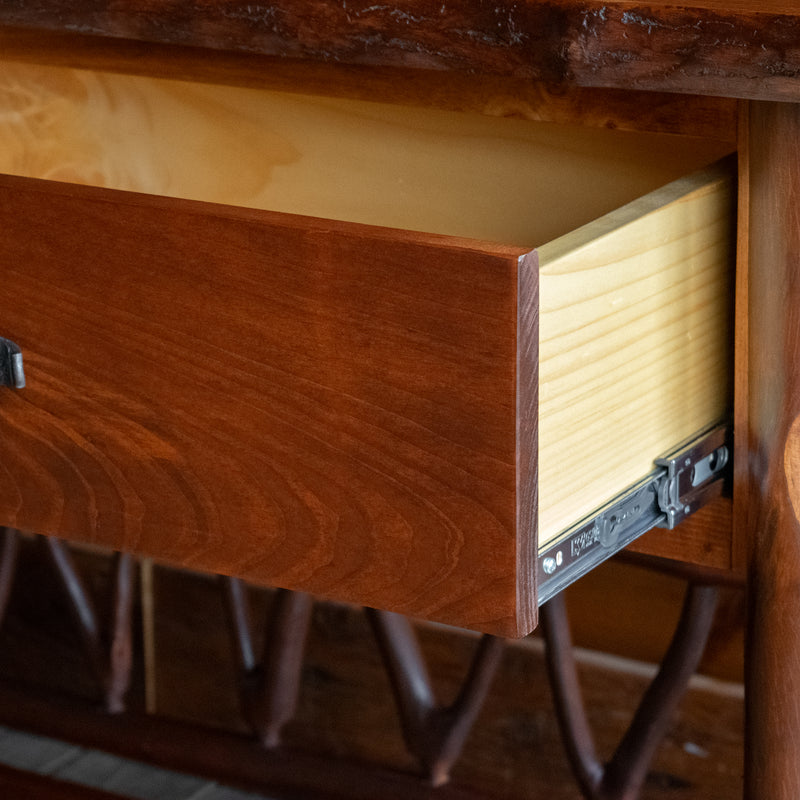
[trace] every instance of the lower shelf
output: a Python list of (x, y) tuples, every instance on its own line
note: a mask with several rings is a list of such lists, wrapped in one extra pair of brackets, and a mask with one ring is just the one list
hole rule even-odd
[[(563, 755), (547, 684), (540, 641), (533, 638), (507, 648), (482, 713), (453, 772), (452, 783), (435, 791), (418, 776), (418, 766), (405, 749), (389, 686), (375, 642), (362, 611), (350, 607), (316, 604), (304, 664), (298, 714), (285, 730), (286, 747), (267, 753), (249, 736), (239, 711), (235, 669), (218, 582), (195, 574), (156, 569), (153, 589), (158, 613), (155, 633), (156, 715), (144, 715), (145, 676), (142, 661), (136, 661), (128, 714), (112, 716), (99, 712), (99, 693), (61, 598), (41, 560), (26, 545), (8, 617), (0, 633), (0, 722), (123, 754), (275, 796), (351, 797), (453, 798), (500, 797), (513, 800), (546, 794), (555, 800), (574, 800), (578, 793)], [(740, 694), (720, 691), (720, 685), (698, 682), (690, 693), (653, 767), (643, 798), (649, 800), (704, 798), (720, 800), (740, 793), (742, 752), (742, 703)], [(626, 653), (625, 634), (638, 620), (651, 638), (639, 637), (642, 657), (657, 658), (663, 643), (648, 613), (664, 621), (671, 613), (673, 591), (679, 605), (680, 581), (612, 563), (598, 570), (592, 586), (570, 590), (578, 641)], [(648, 666), (589, 653), (580, 657), (581, 674), (601, 756), (611, 752), (653, 671)], [(438, 694), (447, 699), (455, 693), (474, 649), (474, 637), (426, 625), (418, 630)], [(735, 678), (736, 667), (721, 671), (719, 655), (728, 647), (737, 650), (736, 631), (726, 627), (735, 617), (737, 595), (733, 594), (711, 643), (712, 659), (705, 667)], [(106, 593), (108, 568), (105, 558), (79, 552), (80, 565), (95, 596)], [(249, 595), (256, 616), (269, 606), (271, 593), (255, 590)], [(603, 614), (597, 614), (597, 597), (604, 597)], [(631, 594), (611, 589), (628, 586)]]

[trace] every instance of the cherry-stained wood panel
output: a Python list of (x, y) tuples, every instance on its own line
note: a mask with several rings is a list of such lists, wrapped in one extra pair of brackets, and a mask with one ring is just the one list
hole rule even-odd
[(3, 332), (24, 350), (28, 387), (0, 392), (0, 436), (3, 441), (0, 523), (132, 551), (166, 561), (509, 635), (526, 633), (536, 623), (530, 570), (536, 529), (528, 523), (536, 509), (517, 507), (535, 468), (535, 404), (517, 401), (517, 380), (536, 385), (535, 362), (518, 366), (517, 303), (523, 313), (520, 343), (529, 350), (537, 340), (534, 296), (533, 260), (518, 261), (520, 250), (462, 240), (8, 177), (0, 181)]
[(748, 634), (746, 668), (747, 708), (745, 796), (751, 799), (766, 797), (787, 800), (800, 796), (800, 669), (800, 490), (797, 483), (800, 476), (800, 315), (800, 164), (796, 155), (800, 146), (800, 105), (755, 103), (750, 106), (746, 150), (749, 200), (747, 305), (748, 311), (747, 367), (748, 371), (747, 419), (749, 492)]
[(332, 63), (363, 64), (486, 73), (574, 85), (660, 90), (750, 98), (799, 99), (800, 56), (794, 44), (800, 34), (800, 9), (789, 3), (698, 2), (681, 4), (622, 2), (607, 3), (560, 0), (521, 3), (505, 0), (489, 4), (472, 0), (444, 4), (427, 0), (401, 0), (391, 3), (278, 0), (265, 5), (236, 0), (213, 0), (191, 4), (154, 0), (118, 0), (112, 3), (95, 0), (11, 0), (0, 7), (0, 24), (255, 53)]

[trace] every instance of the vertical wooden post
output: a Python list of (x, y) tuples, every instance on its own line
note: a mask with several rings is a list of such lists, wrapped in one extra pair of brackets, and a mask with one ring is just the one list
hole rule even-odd
[(748, 297), (738, 299), (748, 303), (748, 360), (747, 439), (749, 545), (745, 795), (748, 799), (795, 800), (800, 796), (800, 104), (754, 103), (750, 106), (743, 161), (748, 203), (749, 264)]
[(140, 560), (140, 589), (142, 612), (144, 674), (145, 710), (147, 714), (156, 714), (158, 710), (158, 688), (155, 619), (155, 608), (156, 602), (154, 580), (154, 562), (150, 559), (145, 558)]

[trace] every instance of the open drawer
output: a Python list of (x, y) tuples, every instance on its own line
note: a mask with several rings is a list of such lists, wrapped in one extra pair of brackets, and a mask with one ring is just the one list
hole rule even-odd
[(654, 459), (723, 418), (728, 408), (733, 186), (726, 165), (697, 170), (724, 153), (724, 145), (664, 136), (619, 133), (50, 68), (4, 65), (0, 98), (12, 113), (1, 115), (0, 182), (2, 331), (23, 352), (27, 386), (0, 393), (0, 438), (3, 442), (0, 524), (128, 550), (170, 562), (505, 635), (524, 635), (536, 622), (538, 564), (575, 524), (652, 473)]

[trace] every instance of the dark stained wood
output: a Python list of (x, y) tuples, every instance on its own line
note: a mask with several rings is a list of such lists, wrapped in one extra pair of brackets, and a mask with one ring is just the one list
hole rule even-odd
[[(360, 609), (317, 603), (304, 668), (299, 714), (286, 730), (286, 752), (276, 754), (290, 763), (293, 750), (316, 754), (321, 770), (326, 760), (349, 761), (354, 781), (369, 774), (370, 764), (406, 773), (416, 772), (413, 760), (405, 753), (388, 683), (364, 614)], [(543, 796), (553, 800), (576, 800), (577, 793), (561, 751), (538, 641), (509, 643), (481, 716), (467, 741), (464, 756), (456, 763), (453, 779), (459, 787), (472, 787), (489, 797), (511, 800)], [(155, 569), (159, 718), (192, 720), (202, 726), (248, 733), (237, 703), (235, 659), (229, 645), (219, 585), (212, 577), (161, 568)], [(741, 697), (699, 690), (690, 693), (658, 758), (641, 800), (728, 800), (741, 794)], [(5, 679), (25, 681), (28, 699), (42, 687), (58, 687), (62, 698), (76, 695), (76, 687), (65, 680), (65, 670), (73, 682), (88, 670), (76, 635), (57, 590), (36, 571), (47, 563), (29, 558), (41, 552), (23, 540), (21, 568), (7, 625), (0, 628), (0, 671)], [(662, 656), (678, 614), (683, 583), (639, 570), (641, 581), (630, 580), (631, 567), (623, 569), (594, 590), (594, 602), (581, 609), (569, 604), (577, 643), (586, 647), (588, 629), (613, 651), (657, 661)], [(628, 722), (628, 714), (646, 685), (646, 677), (580, 659), (579, 667), (600, 757), (610, 754)], [(455, 697), (474, 651), (475, 636), (436, 626), (419, 626), (417, 632), (439, 698)], [(15, 724), (24, 724), (24, 708), (36, 715), (37, 727), (77, 738), (89, 735), (81, 723), (98, 724), (96, 688), (90, 683), (82, 701), (85, 715), (70, 721), (42, 703), (34, 708), (0, 692), (0, 716), (23, 709)], [(90, 583), (108, 572), (111, 562), (88, 552), (74, 551), (77, 564)], [(257, 632), (263, 631), (273, 593), (252, 588), (248, 593)], [(245, 767), (259, 761), (249, 741), (238, 738), (245, 752), (240, 779), (253, 777)], [(667, 633), (652, 651), (640, 649), (644, 636)], [(664, 608), (665, 585), (675, 584), (674, 608)], [(99, 731), (94, 742), (111, 749), (117, 740)], [(606, 565), (568, 591), (579, 590), (613, 563)], [(140, 689), (134, 681), (132, 712), (141, 705)], [(228, 770), (236, 773), (238, 762), (234, 754)], [(277, 796), (267, 785), (259, 787), (269, 797)], [(131, 729), (127, 747), (142, 747), (130, 740), (137, 729)], [(706, 752), (683, 749), (692, 742)], [(630, 583), (636, 586), (633, 597), (627, 594)]]
[(645, 692), (628, 729), (605, 768), (598, 796), (610, 800), (636, 800), (640, 795), (653, 759), (670, 726), (672, 718), (687, 690), (689, 681), (699, 665), (712, 624), (717, 601), (717, 588), (690, 584), (687, 588), (685, 603), (673, 638), (656, 675)]
[[(74, 623), (73, 611), (65, 600), (64, 593), (52, 562), (36, 538), (24, 536), (20, 538), (18, 566), (7, 614), (0, 628), (0, 672), (7, 677), (16, 677), (35, 685), (46, 685), (55, 691), (79, 698), (99, 710), (105, 706), (104, 699), (80, 634)], [(115, 577), (112, 558), (108, 553), (73, 550), (73, 557), (94, 599), (100, 603), (101, 615), (105, 623), (110, 607), (100, 599), (113, 597)], [(133, 682), (129, 700), (137, 707), (140, 703), (142, 666), (140, 641), (135, 618)]]
[[(33, 693), (0, 688), (0, 719), (148, 760), (261, 791), (269, 797), (364, 797), (407, 797), (447, 798), (468, 796), (512, 800), (546, 797), (550, 800), (576, 800), (578, 794), (564, 758), (550, 701), (540, 648), (521, 643), (508, 647), (485, 708), (455, 769), (452, 784), (432, 792), (416, 775), (413, 762), (404, 754), (391, 703), (391, 694), (362, 614), (358, 610), (320, 607), (305, 675), (301, 716), (290, 728), (286, 749), (266, 752), (245, 738), (194, 726), (171, 724), (178, 697), (163, 698), (171, 710), (141, 725), (142, 717), (136, 712), (111, 719), (62, 698), (51, 705)], [(741, 787), (741, 698), (692, 690), (664, 744), (641, 796), (642, 800), (728, 800), (739, 795)], [(197, 623), (197, 607), (185, 606), (184, 627), (179, 631), (167, 623), (174, 636), (164, 654), (164, 669), (171, 668), (179, 679), (183, 700), (191, 696), (194, 713), (213, 716), (225, 691), (236, 693), (217, 661), (199, 658), (208, 643)], [(629, 721), (627, 716), (647, 683), (647, 678), (581, 662), (579, 667), (601, 757), (608, 755)], [(419, 630), (436, 681), (445, 695), (456, 691), (475, 641), (452, 632)], [(212, 591), (212, 606), (220, 603), (213, 582), (203, 581)], [(702, 756), (683, 749), (689, 743), (703, 749)], [(397, 787), (383, 794), (389, 776)], [(284, 789), (294, 783), (294, 793)]]
[[(269, 791), (271, 795), (289, 800), (312, 797), (319, 800), (371, 800), (377, 797), (393, 800), (425, 800), (431, 797), (431, 787), (413, 775), (375, 765), (367, 765), (344, 759), (295, 751), (265, 751), (245, 737), (140, 714), (105, 716), (68, 699), (27, 694), (0, 685), (0, 707), (9, 714), (0, 712), (0, 717), (17, 726), (37, 731), (47, 731), (50, 735), (176, 770), (213, 778), (247, 789)], [(436, 791), (436, 797), (445, 800), (486, 800), (485, 795), (465, 787), (446, 786)], [(95, 800), (94, 795), (88, 794), (64, 795), (64, 800)], [(36, 715), (41, 715), (40, 724), (36, 722)], [(54, 795), (54, 800), (61, 800), (61, 795)], [(96, 800), (107, 797), (101, 793)]]
[(745, 581), (745, 575), (734, 571), (710, 568), (682, 561), (675, 558), (666, 558), (625, 550), (616, 557), (620, 562), (642, 567), (705, 585), (729, 586), (743, 588)]
[(590, 4), (565, 2), (572, 11), (572, 26), (568, 35), (567, 77), (576, 84), (707, 94), (733, 97), (796, 100), (800, 99), (800, 64), (794, 44), (800, 35), (800, 7), (771, 7), (716, 3), (693, 4), (639, 3)]
[(115, 577), (111, 605), (109, 632), (104, 634), (99, 625), (103, 615), (96, 610), (95, 604), (65, 542), (57, 537), (39, 537), (47, 552), (63, 591), (64, 597), (97, 680), (102, 687), (105, 707), (109, 713), (121, 713), (125, 707), (125, 699), (130, 683), (133, 661), (132, 630), (136, 567), (134, 557), (128, 554), (115, 553), (113, 572)]
[(133, 665), (133, 616), (135, 603), (137, 598), (136, 587), (137, 565), (135, 557), (126, 553), (116, 553), (114, 557), (114, 591), (112, 603), (112, 619), (107, 672), (104, 686), (106, 709), (111, 713), (119, 713), (125, 710), (126, 697), (130, 687)]
[(606, 3), (565, 0), (520, 3), (509, 0), (488, 4), (472, 0), (444, 4), (430, 0), (403, 0), (385, 5), (356, 0), (347, 3), (276, 0), (264, 5), (235, 0), (210, 0), (189, 5), (161, 0), (81, 0), (10, 0), (0, 8), (0, 24), (50, 31), (70, 31), (160, 43), (188, 45), (334, 63), (378, 65), (484, 73), (561, 84), (655, 90), (749, 98), (800, 99), (800, 58), (794, 45), (800, 33), (800, 9), (790, 4), (700, 2), (680, 4), (620, 2)]
[(46, 549), (62, 588), (67, 605), (72, 615), (75, 626), (81, 638), (90, 663), (98, 682), (104, 684), (106, 677), (106, 655), (102, 640), (99, 616), (97, 610), (84, 581), (75, 566), (68, 546), (64, 541), (55, 537), (45, 536), (40, 539)]
[[(723, 497), (715, 500), (689, 517), (674, 530), (654, 529), (633, 542), (627, 549), (633, 553), (640, 553), (665, 559), (672, 559), (680, 563), (733, 574), (732, 529), (732, 499)], [(737, 574), (744, 575), (741, 567)]]
[(262, 664), (262, 684), (257, 693), (257, 711), (260, 721), (258, 728), (262, 744), (267, 747), (280, 745), (283, 727), (295, 717), (300, 692), (306, 640), (313, 607), (313, 598), (305, 593), (280, 590), (276, 595), (267, 627)]
[(376, 64), (433, 69), (464, 69), (556, 81), (565, 75), (565, 61), (558, 49), (564, 42), (571, 21), (568, 9), (552, 3), (513, 3), (506, 0), (491, 5), (467, 1), (445, 4), (428, 0), (405, 0), (387, 5), (355, 0), (346, 3), (281, 0), (267, 4), (249, 4), (240, 0), (220, 0), (191, 5), (155, 0), (125, 0), (113, 3), (91, 0), (75, 3), (64, 0), (13, 0), (2, 5), (0, 23), (49, 30), (64, 30), (148, 41), (254, 52), (298, 59), (311, 59), (329, 62)]
[(597, 759), (590, 727), (583, 703), (563, 595), (554, 598), (541, 610), (549, 675), (566, 751), (584, 796), (593, 800), (635, 800), (639, 797), (653, 757), (666, 734), (672, 716), (687, 690), (689, 680), (699, 664), (712, 625), (718, 592), (714, 587), (688, 585), (684, 607), (673, 638), (657, 674), (644, 694), (630, 725), (610, 761), (604, 765)]
[[(567, 589), (565, 593), (575, 643), (578, 647), (614, 653), (641, 661), (655, 663), (661, 659), (669, 644), (669, 637), (677, 625), (685, 593), (686, 576), (669, 570), (678, 562), (654, 560), (646, 567), (639, 563), (615, 558), (599, 567)], [(702, 674), (737, 683), (743, 682), (744, 600), (743, 585), (719, 585), (720, 598), (715, 622), (700, 670)]]
[(396, 103), (559, 123), (578, 123), (584, 126), (680, 134), (736, 142), (736, 100), (717, 97), (685, 96), (663, 93), (548, 85), (520, 78), (450, 71), (324, 63), (284, 59), (256, 54), (216, 51), (210, 59), (207, 49), (12, 28), (0, 28), (0, 52), (6, 60), (145, 75), (149, 76)]
[(746, 575), (750, 537), (749, 518), (749, 486), (750, 482), (748, 424), (749, 392), (749, 315), (748, 291), (749, 272), (750, 174), (749, 141), (749, 102), (741, 101), (738, 116), (738, 140), (737, 244), (734, 315), (734, 457), (732, 483), (733, 495), (732, 562), (736, 571)]
[(481, 637), (467, 673), (454, 701), (449, 705), (441, 705), (437, 702), (428, 669), (412, 624), (406, 617), (389, 612), (365, 609), (378, 642), (395, 697), (406, 746), (419, 762), (424, 774), (434, 787), (449, 782), (451, 769), (461, 756), (465, 743), (484, 704), (500, 662), (504, 647), (503, 639), (487, 635)]
[(748, 580), (749, 602), (747, 653), (747, 729), (746, 798), (794, 798), (800, 796), (800, 689), (800, 624), (800, 517), (798, 423), (800, 416), (800, 269), (800, 163), (796, 157), (800, 141), (800, 105), (751, 104), (747, 154), (749, 158), (749, 375), (748, 422), (751, 548)]
[(122, 796), (104, 791), (55, 779), (44, 775), (38, 775), (16, 769), (0, 764), (0, 794), (8, 798), (18, 798), (26, 800), (123, 800)]
[[(467, 764), (452, 783), (435, 789), (408, 771), (353, 759), (336, 752), (305, 752), (297, 748), (265, 752), (240, 735), (137, 714), (107, 717), (64, 699), (40, 697), (4, 686), (0, 688), (0, 718), (16, 720), (19, 727), (48, 731), (82, 743), (180, 771), (188, 772), (277, 798), (327, 800), (435, 800), (521, 800), (542, 795), (550, 800), (576, 800), (578, 793), (562, 760), (555, 724), (545, 696), (539, 694), (540, 706), (519, 708), (520, 691), (513, 692), (519, 709), (513, 710), (514, 698), (506, 696), (495, 703), (495, 726), (485, 729), (481, 742), (484, 748), (471, 747)], [(730, 800), (739, 790), (738, 758), (741, 750), (737, 734), (740, 700), (695, 693), (681, 717), (676, 738), (668, 743), (641, 796), (641, 800)], [(604, 746), (616, 734), (614, 717), (624, 717), (610, 699), (627, 704), (644, 680), (590, 669), (589, 700), (599, 702), (598, 712), (604, 723), (598, 734)], [(541, 675), (540, 659), (521, 658), (509, 674), (522, 680), (524, 664)], [(708, 754), (704, 759), (681, 751), (685, 742), (701, 742)], [(381, 728), (371, 728), (368, 732), (377, 746), (387, 736)]]
[(242, 714), (265, 748), (279, 747), (284, 726), (292, 720), (296, 713), (305, 651), (305, 645), (313, 607), (313, 598), (305, 593), (280, 590), (276, 592), (267, 622), (262, 659), (256, 660), (249, 602), (245, 585), (237, 578), (223, 577), (220, 583), (228, 611), (228, 624), (237, 656), (239, 693)]
[(535, 546), (519, 482), (533, 467), (535, 423), (524, 397), (517, 403), (517, 307), (530, 310), (534, 276), (518, 285), (518, 272), (534, 268), (516, 249), (440, 237), (5, 177), (0, 190), (3, 327), (25, 352), (28, 386), (0, 395), (4, 454), (0, 509), (4, 525), (106, 545), (178, 564), (507, 635), (524, 635), (536, 624), (529, 566)]
[(4, 619), (14, 580), (17, 564), (19, 544), (19, 535), (17, 531), (9, 528), (0, 530), (0, 537), (2, 537), (2, 544), (0, 548), (0, 625)]
[(604, 774), (604, 766), (597, 755), (592, 730), (587, 716), (574, 657), (573, 645), (564, 594), (555, 597), (543, 607), (541, 619), (546, 648), (545, 652), (549, 678), (565, 751), (581, 793), (588, 798), (595, 798)]

